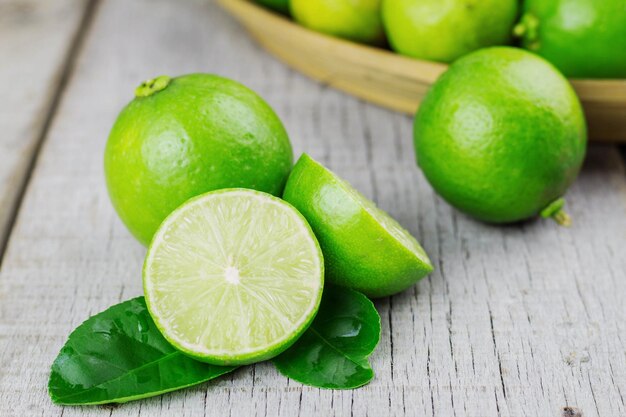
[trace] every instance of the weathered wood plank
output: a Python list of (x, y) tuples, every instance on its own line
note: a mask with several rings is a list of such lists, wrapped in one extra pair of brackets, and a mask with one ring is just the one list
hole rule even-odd
[(87, 0), (52, 0), (43, 2), (32, 0), (0, 0), (0, 133), (0, 217), (0, 256), (3, 250), (6, 230), (10, 223), (30, 169), (36, 151), (59, 90), (76, 34), (80, 27), (87, 5)]
[[(568, 197), (575, 227), (563, 230), (544, 220), (508, 227), (494, 227), (478, 223), (458, 213), (436, 197), (413, 163), (410, 119), (358, 101), (305, 79), (262, 53), (233, 22), (211, 4), (199, 1), (175, 2), (164, 0), (111, 0), (102, 4), (46, 141), (7, 250), (0, 282), (0, 415), (87, 416), (225, 416), (350, 416), (562, 416), (562, 406), (578, 407), (586, 417), (626, 414), (625, 308), (626, 286), (626, 174), (615, 147), (593, 147), (584, 171)], [(238, 79), (261, 93), (285, 120), (297, 153), (307, 151), (333, 168), (405, 224), (422, 242), (438, 266), (436, 272), (408, 292), (376, 302), (384, 321), (381, 345), (372, 358), (378, 377), (367, 387), (353, 391), (332, 391), (303, 387), (278, 375), (268, 363), (245, 368), (223, 379), (188, 390), (114, 408), (63, 408), (52, 405), (45, 394), (49, 366), (70, 331), (90, 314), (141, 293), (140, 268), (145, 250), (130, 237), (113, 212), (106, 194), (102, 170), (102, 152), (110, 124), (139, 81), (157, 74), (179, 74), (194, 71), (212, 71)]]

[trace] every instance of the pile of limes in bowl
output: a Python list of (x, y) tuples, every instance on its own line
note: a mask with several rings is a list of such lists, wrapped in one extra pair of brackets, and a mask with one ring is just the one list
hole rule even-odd
[(471, 52), (484, 47), (510, 45), (515, 43), (546, 58), (568, 77), (587, 78), (626, 78), (626, 4), (621, 0), (364, 0), (256, 0), (261, 4), (285, 14), (289, 14), (301, 25), (326, 34), (372, 45), (384, 45), (386, 40), (391, 49), (400, 54), (420, 59), (449, 63)]

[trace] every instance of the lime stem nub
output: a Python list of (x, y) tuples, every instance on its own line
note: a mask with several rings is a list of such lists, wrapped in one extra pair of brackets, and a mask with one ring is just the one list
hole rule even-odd
[(142, 84), (135, 89), (135, 97), (147, 97), (166, 88), (169, 84), (172, 79), (168, 76), (160, 76), (155, 78), (144, 81)]
[(572, 226), (572, 220), (570, 216), (564, 211), (560, 210), (551, 217), (555, 222), (561, 226), (568, 227)]
[(563, 209), (565, 202), (564, 198), (559, 198), (547, 206), (541, 213), (541, 217), (546, 218), (551, 218), (558, 224), (565, 227), (570, 227), (572, 223), (572, 219)]
[(539, 28), (540, 22), (538, 18), (532, 14), (527, 13), (522, 16), (519, 23), (514, 27), (513, 31), (513, 35), (517, 38), (523, 38), (526, 42), (529, 49), (534, 50), (538, 49), (540, 45), (539, 38)]
[(527, 27), (522, 23), (524, 22), (519, 22), (521, 23), (516, 24), (513, 29), (513, 34), (516, 38), (520, 38), (524, 36), (525, 35), (527, 31)]

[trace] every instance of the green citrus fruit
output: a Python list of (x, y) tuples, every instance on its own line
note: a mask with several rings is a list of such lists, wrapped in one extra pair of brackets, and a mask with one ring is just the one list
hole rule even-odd
[(311, 29), (330, 35), (368, 44), (381, 44), (384, 40), (384, 32), (380, 15), (380, 0), (291, 0), (291, 12), (295, 20), (302, 25)]
[(292, 206), (271, 195), (251, 190), (230, 189), (210, 192), (189, 200), (167, 217), (155, 235), (148, 251), (143, 270), (144, 291), (148, 308), (155, 322), (168, 341), (179, 350), (197, 359), (216, 365), (243, 365), (272, 358), (290, 347), (312, 322), (320, 303), (323, 286), (323, 257), (317, 241), (306, 220)]
[(393, 219), (354, 189), (350, 185), (304, 153), (294, 167), (286, 185), (283, 198), (297, 208), (309, 222), (319, 240), (324, 254), (327, 280), (332, 283), (357, 290), (372, 298), (392, 295), (409, 287), (432, 271), (433, 267), (426, 253), (415, 239)]
[(518, 0), (382, 0), (382, 14), (387, 36), (392, 47), (398, 53), (416, 58), (444, 62), (450, 62), (470, 52), (487, 46), (508, 44), (511, 40), (512, 29), (516, 21), (518, 9)]
[(286, 15), (289, 14), (289, 5), (290, 1), (288, 0), (257, 0), (257, 2), (267, 7)]
[(147, 245), (164, 218), (187, 199), (211, 190), (233, 187), (250, 188), (277, 195), (281, 193), (292, 164), (292, 149), (285, 129), (272, 109), (255, 93), (235, 81), (209, 74), (194, 74), (177, 78), (159, 77), (142, 84), (136, 91), (136, 98), (122, 110), (110, 134), (105, 153), (105, 172), (109, 193), (114, 206), (124, 223), (138, 240)]
[(626, 1), (622, 0), (525, 0), (523, 14), (520, 24), (515, 29), (516, 34), (522, 37), (523, 46), (549, 60), (567, 76), (579, 78), (626, 78)]
[(481, 220), (498, 223), (513, 222), (529, 218), (549, 208), (546, 213), (566, 223), (563, 211), (550, 209), (557, 207), (553, 203), (562, 197), (579, 172), (586, 152), (586, 126), (581, 105), (568, 81), (547, 61), (524, 50), (506, 47), (494, 47), (475, 52), (457, 61), (433, 86), (423, 102), (415, 119), (414, 136), (418, 164), (435, 190), (453, 206)]

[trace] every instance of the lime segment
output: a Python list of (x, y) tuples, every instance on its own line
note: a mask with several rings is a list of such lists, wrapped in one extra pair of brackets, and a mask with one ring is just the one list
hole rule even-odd
[(264, 193), (239, 188), (208, 193), (191, 200), (172, 213), (159, 228), (148, 251), (143, 273), (145, 294), (150, 313), (167, 340), (180, 350), (200, 360), (219, 365), (247, 364), (271, 358), (288, 348), (310, 324), (318, 308), (323, 287), (323, 258), (316, 239), (304, 218), (291, 205)]
[(425, 276), (432, 272), (433, 266), (427, 255), (415, 238), (395, 220), (343, 180), (307, 155), (303, 154), (295, 166), (287, 182), (283, 197), (287, 201), (295, 206), (307, 219), (314, 231), (324, 252), (328, 282), (359, 291), (372, 298), (388, 296), (406, 289)]

